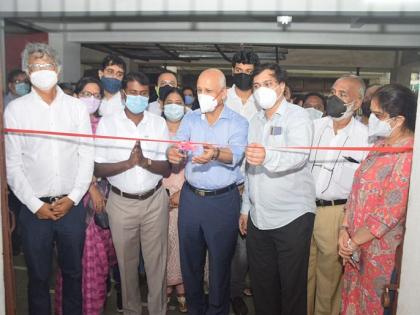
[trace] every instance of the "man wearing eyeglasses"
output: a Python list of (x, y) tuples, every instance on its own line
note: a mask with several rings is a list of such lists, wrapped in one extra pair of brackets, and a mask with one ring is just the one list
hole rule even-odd
[[(313, 126), (308, 114), (303, 108), (285, 101), (284, 92), (287, 73), (278, 64), (261, 64), (253, 72), (253, 87), (255, 100), (263, 110), (254, 115), (250, 122), (247, 147), (245, 153), (247, 163), (246, 178), (239, 227), (242, 234), (247, 234), (247, 243), (248, 257), (256, 314), (306, 315), (307, 281), (308, 258), (315, 211), (315, 191), (308, 161), (309, 155), (309, 147), (312, 141)], [(301, 151), (287, 147), (304, 147)]]
[(163, 115), (162, 114), (163, 108), (163, 100), (168, 90), (169, 90), (173, 87), (177, 87), (178, 84), (176, 74), (169, 70), (165, 70), (158, 75), (157, 86), (157, 90), (158, 98), (156, 101), (149, 103), (148, 107), (148, 111), (159, 116)]
[(327, 100), (326, 109), (327, 116), (314, 121), (314, 133), (313, 146), (337, 147), (333, 150), (322, 150), (312, 149), (310, 158), (312, 175), (315, 179), (317, 211), (311, 245), (310, 259), (308, 271), (308, 315), (338, 315), (340, 311), (342, 266), (337, 250), (338, 236), (344, 213), (344, 207), (352, 186), (354, 173), (368, 152), (363, 151), (344, 151), (339, 148), (346, 147), (368, 147), (368, 134), (367, 127), (354, 118), (354, 112), (361, 107), (365, 91), (365, 84), (360, 77), (352, 75), (346, 75), (339, 78), (332, 86), (330, 95)]
[[(252, 74), (259, 62), (259, 57), (253, 51), (241, 50), (234, 55), (232, 59), (232, 72), (234, 85), (227, 90), (227, 97), (225, 102), (226, 106), (241, 115), (249, 121), (259, 109), (254, 98), (252, 88)], [(238, 231), (238, 240), (236, 246), (235, 253), (232, 261), (231, 290), (231, 296), (232, 308), (235, 314), (240, 315), (247, 315), (248, 309), (242, 297), (244, 291), (248, 295), (252, 294), (251, 288), (246, 288), (245, 280), (248, 269), (248, 263), (246, 251), (246, 235), (241, 235)], [(239, 188), (242, 195), (245, 170), (245, 160), (241, 168), (241, 175), (238, 184)]]
[(101, 68), (98, 72), (98, 75), (103, 86), (105, 91), (105, 96), (100, 106), (99, 111), (100, 116), (106, 116), (123, 110), (124, 106), (122, 102), (120, 90), (121, 90), (121, 84), (125, 74), (126, 70), (126, 64), (123, 59), (116, 55), (107, 55), (102, 62)]
[[(51, 306), (49, 288), (54, 246), (57, 250), (58, 262), (63, 280), (63, 314), (82, 315), (82, 256), (86, 225), (86, 210), (81, 201), (92, 180), (94, 147), (91, 139), (54, 137), (31, 135), (25, 135), (9, 133), (6, 137), (6, 159), (8, 183), (15, 194), (24, 205), (21, 209), (19, 220), (21, 225), (23, 250), (28, 271), (28, 298), (30, 315), (51, 314)], [(4, 115), (5, 127), (86, 134), (92, 133), (89, 115), (85, 105), (79, 100), (65, 94), (57, 85), (57, 77), (60, 70), (60, 63), (56, 52), (50, 46), (40, 43), (29, 43), (22, 52), (22, 67), (29, 76), (32, 86), (32, 92), (13, 101), (7, 107)]]
[(4, 108), (11, 101), (30, 92), (30, 84), (27, 76), (25, 72), (19, 69), (13, 69), (8, 75), (8, 93), (4, 96), (3, 103)]

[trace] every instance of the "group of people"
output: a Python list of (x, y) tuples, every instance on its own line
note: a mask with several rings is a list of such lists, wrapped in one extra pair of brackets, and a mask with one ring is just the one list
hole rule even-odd
[[(22, 73), (11, 82), (10, 91), (22, 93), (7, 105), (4, 114), (5, 128), (54, 132), (96, 134), (96, 138), (55, 135), (32, 135), (16, 132), (6, 134), (6, 161), (8, 185), (22, 204), (19, 219), (23, 250), (28, 270), (29, 314), (50, 314), (49, 282), (55, 247), (61, 279), (56, 294), (56, 311), (62, 314), (101, 314), (105, 303), (107, 280), (116, 255), (123, 314), (142, 314), (142, 302), (139, 283), (139, 265), (144, 264), (148, 287), (147, 306), (150, 315), (166, 314), (168, 300), (175, 290), (180, 311), (196, 315), (228, 314), (231, 304), (235, 314), (248, 314), (243, 292), (253, 296), (256, 315), (288, 314), (293, 315), (316, 314), (335, 315), (384, 314), (381, 295), (395, 273), (396, 250), (402, 241), (411, 170), (412, 152), (398, 147), (412, 147), (415, 126), (416, 98), (410, 89), (397, 84), (378, 86), (366, 99), (365, 82), (356, 75), (344, 75), (335, 81), (327, 98), (317, 92), (306, 95), (301, 106), (288, 102), (285, 96), (287, 73), (277, 64), (261, 64), (257, 55), (251, 51), (239, 51), (232, 59), (233, 87), (227, 88), (224, 72), (214, 68), (204, 70), (198, 77), (196, 91), (190, 88), (179, 90), (176, 74), (166, 70), (159, 75), (156, 89), (159, 99), (149, 103), (150, 81), (143, 72), (126, 72), (125, 62), (115, 55), (105, 57), (97, 78), (83, 77), (76, 85), (73, 96), (66, 95), (57, 84), (61, 64), (56, 53), (49, 45), (34, 43), (27, 45), (22, 55)], [(99, 228), (95, 217), (106, 212), (110, 230)], [(360, 108), (369, 117), (368, 121), (355, 117)], [(251, 289), (246, 284), (247, 273), (250, 277)], [(363, 147), (367, 150), (352, 150), (348, 147)], [(208, 298), (205, 293), (205, 279), (208, 283)]]

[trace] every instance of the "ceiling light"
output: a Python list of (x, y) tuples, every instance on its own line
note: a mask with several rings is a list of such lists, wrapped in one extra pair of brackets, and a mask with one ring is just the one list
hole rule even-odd
[(287, 25), (292, 22), (292, 16), (277, 16), (277, 23), (284, 25)]

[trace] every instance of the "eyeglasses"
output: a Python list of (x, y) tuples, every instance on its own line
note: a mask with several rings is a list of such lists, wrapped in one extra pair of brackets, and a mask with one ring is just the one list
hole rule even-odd
[(159, 86), (162, 87), (168, 85), (172, 87), (176, 87), (176, 85), (175, 81), (165, 80), (162, 81), (161, 80)]
[(30, 64), (29, 63), (28, 68), (32, 71), (49, 70), (54, 70), (56, 66), (55, 64)]
[(79, 93), (79, 97), (92, 97), (92, 96), (97, 99), (102, 99), (102, 97), (100, 93), (92, 93), (88, 91), (83, 91)]
[(278, 83), (272, 80), (267, 80), (261, 83), (254, 83), (253, 86), (254, 89), (257, 89), (263, 86), (264, 87), (270, 88), (274, 88), (277, 84)]
[(124, 72), (120, 71), (114, 71), (114, 69), (110, 68), (106, 68), (105, 70), (104, 68), (104, 73), (108, 76), (117, 78), (118, 79), (122, 79), (124, 76)]
[(13, 82), (14, 84), (25, 83), (29, 83), (28, 80), (24, 79), (25, 80), (16, 80)]

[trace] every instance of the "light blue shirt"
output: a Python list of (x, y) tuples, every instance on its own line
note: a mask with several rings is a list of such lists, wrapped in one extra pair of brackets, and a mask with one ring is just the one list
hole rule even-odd
[(176, 140), (182, 141), (203, 142), (212, 144), (216, 144), (221, 148), (226, 147), (230, 148), (233, 156), (231, 164), (225, 164), (218, 161), (211, 161), (206, 164), (195, 164), (191, 161), (193, 156), (197, 156), (203, 154), (203, 148), (199, 144), (193, 151), (189, 151), (185, 171), (186, 180), (192, 185), (197, 188), (209, 190), (213, 190), (221, 188), (243, 181), (240, 171), (240, 166), (244, 156), (244, 151), (247, 144), (248, 124), (247, 120), (232, 110), (225, 106), (220, 115), (219, 119), (212, 125), (209, 124), (206, 118), (199, 109), (190, 112), (185, 115), (177, 132)]
[(279, 228), (288, 224), (307, 212), (315, 212), (315, 190), (313, 178), (308, 161), (310, 150), (302, 150), (280, 149), (280, 147), (311, 146), (313, 134), (313, 124), (307, 112), (302, 108), (283, 100), (277, 111), (270, 120), (266, 119), (264, 110), (259, 112), (250, 120), (248, 143), (261, 143), (266, 149), (266, 157), (262, 165), (258, 166), (247, 165), (247, 171), (241, 213), (245, 214), (249, 213), (253, 223), (258, 229), (267, 230)]

